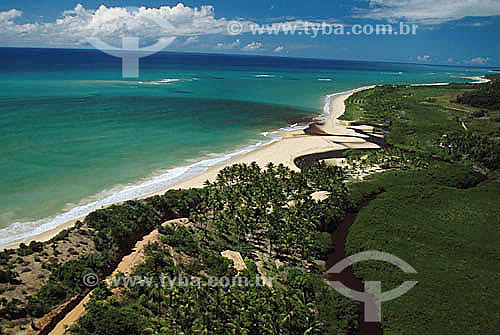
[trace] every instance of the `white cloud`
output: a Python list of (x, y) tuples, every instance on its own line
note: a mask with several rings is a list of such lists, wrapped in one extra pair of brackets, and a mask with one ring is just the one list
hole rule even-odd
[(228, 44), (222, 42), (218, 42), (216, 45), (216, 48), (219, 49), (234, 49), (239, 48), (240, 44), (240, 39), (238, 39), (233, 42)]
[(500, 15), (500, 0), (370, 0), (368, 9), (357, 9), (355, 16), (359, 18), (368, 18), (372, 19), (393, 21), (397, 19), (405, 19), (426, 24), (436, 24), (459, 19), (470, 16), (474, 17), (491, 16), (495, 16)]
[[(200, 44), (205, 35), (229, 35), (227, 28), (232, 19), (222, 18), (217, 18), (215, 14), (215, 8), (211, 6), (202, 6), (198, 8), (189, 7), (179, 3), (173, 7), (165, 6), (157, 8), (107, 7), (103, 5), (96, 9), (88, 9), (79, 3), (74, 9), (65, 11), (61, 15), (57, 20), (44, 23), (28, 23), (22, 24), (16, 23), (15, 19), (23, 15), (21, 11), (14, 9), (8, 11), (0, 12), (0, 42), (4, 45), (21, 45), (75, 47), (88, 46), (87, 37), (96, 37), (113, 46), (120, 46), (122, 38), (126, 36), (140, 37), (141, 46), (150, 45), (163, 38), (174, 37), (180, 37), (177, 42), (178, 46)], [(308, 28), (311, 32), (311, 25), (321, 25), (317, 22), (310, 22), (293, 18), (273, 18), (274, 23), (270, 23), (267, 28), (283, 34), (283, 29), (302, 31)], [(251, 33), (255, 25), (251, 20), (237, 19), (242, 28), (242, 33)], [(243, 50), (256, 50), (264, 47), (257, 42), (246, 46)], [(240, 48), (240, 45), (228, 45), (220, 42), (217, 48)], [(161, 22), (168, 23), (166, 28)], [(263, 34), (267, 35), (267, 29)]]
[(247, 51), (258, 50), (263, 48), (263, 44), (260, 42), (253, 42), (249, 44), (242, 49), (243, 50)]
[(484, 58), (480, 57), (478, 57), (474, 58), (470, 59), (472, 60), (466, 61), (466, 63), (479, 64), (484, 64), (488, 63), (491, 59), (488, 57)]
[(426, 55), (422, 56), (417, 56), (417, 61), (422, 62), (428, 62), (430, 60), (430, 56)]
[(284, 50), (284, 46), (281, 46), (281, 45), (277, 47), (272, 51), (275, 53), (279, 53), (283, 51)]
[[(105, 41), (119, 43), (124, 36), (133, 36), (140, 37), (142, 43), (150, 43), (164, 37), (181, 36), (188, 37), (186, 42), (196, 42), (196, 36), (215, 34), (222, 34), (227, 35), (227, 25), (230, 20), (223, 18), (216, 18), (214, 6), (203, 6), (199, 8), (191, 8), (180, 3), (173, 7), (165, 6), (158, 8), (137, 8), (107, 7), (103, 5), (96, 10), (86, 9), (80, 3), (73, 10), (63, 11), (62, 17), (53, 22), (18, 24), (14, 22), (15, 18), (22, 16), (22, 12), (14, 9), (8, 11), (0, 12), (0, 41), (20, 44), (36, 41), (41, 45), (79, 46), (86, 43), (86, 37), (98, 37)], [(242, 24), (247, 25), (251, 23), (241, 20)]]
[(1, 12), (0, 13), (0, 22), (7, 22), (17, 17), (18, 17), (22, 16), (22, 12), (16, 9), (10, 9), (12, 10)]
[(199, 36), (191, 36), (187, 38), (186, 39), (184, 43), (184, 45), (195, 44), (199, 42), (200, 40), (199, 41)]

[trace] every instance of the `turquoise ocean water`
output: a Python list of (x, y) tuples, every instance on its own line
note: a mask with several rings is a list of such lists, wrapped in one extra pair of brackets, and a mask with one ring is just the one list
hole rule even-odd
[(209, 166), (277, 139), (273, 131), (304, 123), (323, 114), (326, 95), (372, 84), (465, 82), (459, 76), (485, 75), (488, 70), (467, 68), (383, 63), (336, 61), (240, 56), (161, 53), (141, 60), (140, 79), (122, 80), (120, 60), (96, 51), (84, 50), (28, 49), (2, 48), (0, 54), (0, 245), (45, 231), (69, 220), (84, 215), (101, 206), (154, 192), (203, 171)]

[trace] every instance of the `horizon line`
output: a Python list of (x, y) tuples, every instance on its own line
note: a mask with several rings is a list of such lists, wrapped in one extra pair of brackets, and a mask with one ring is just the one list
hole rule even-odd
[[(323, 58), (307, 56), (296, 56), (274, 55), (246, 54), (234, 53), (190, 51), (173, 51), (163, 50), (156, 53), (159, 54), (163, 53), (180, 54), (205, 55), (216, 55), (231, 56), (250, 57), (277, 58), (311, 60), (330, 61), (361, 62), (370, 63), (368, 62), (412, 65), (423, 66), (441, 66), (450, 67), (473, 68), (487, 69), (491, 70), (498, 69), (499, 65), (481, 65), (453, 64), (431, 63), (422, 63), (398, 61), (382, 60), (339, 59), (337, 58)], [(37, 49), (60, 50), (91, 50), (101, 52), (101, 50), (95, 48), (79, 47), (67, 47), (31, 46), (0, 46), (0, 49)]]

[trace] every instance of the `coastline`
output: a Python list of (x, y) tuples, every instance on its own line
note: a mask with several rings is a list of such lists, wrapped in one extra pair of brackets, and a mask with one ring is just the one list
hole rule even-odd
[(470, 83), (472, 84), (478, 84), (487, 83), (491, 82), (491, 80), (484, 77), (478, 76), (463, 76), (458, 78), (473, 80), (474, 81)]
[[(375, 144), (367, 142), (360, 138), (353, 140), (352, 135), (360, 137), (352, 128), (348, 129), (346, 122), (338, 121), (339, 117), (345, 113), (345, 102), (352, 94), (376, 87), (376, 85), (372, 85), (327, 95), (324, 108), (324, 114), (319, 117), (323, 121), (311, 121), (308, 125), (316, 125), (324, 135), (305, 134), (304, 129), (290, 130), (295, 127), (282, 129), (276, 132), (278, 136), (263, 144), (257, 144), (212, 160), (214, 164), (203, 167), (201, 173), (196, 173), (159, 190), (142, 195), (114, 201), (98, 208), (107, 207), (124, 201), (142, 199), (162, 194), (171, 189), (202, 188), (206, 180), (213, 181), (221, 169), (236, 164), (256, 162), (260, 167), (264, 167), (271, 162), (276, 165), (282, 164), (296, 171), (300, 170), (294, 164), (295, 158), (309, 154), (342, 149), (358, 149), (379, 148)], [(33, 241), (45, 242), (53, 238), (60, 232), (71, 227), (79, 220), (83, 220), (88, 213), (81, 216), (69, 219), (56, 226), (31, 236), (7, 243), (0, 246), (0, 250), (17, 248), (21, 243), (28, 244)], [(465, 79), (476, 80), (472, 83), (480, 83), (489, 82), (489, 80), (481, 77), (464, 77)], [(411, 86), (425, 86), (446, 85), (450, 83), (440, 83), (436, 84), (415, 84)], [(371, 130), (370, 126), (356, 126), (363, 130)], [(342, 164), (342, 160), (337, 160), (335, 164)], [(188, 167), (196, 167), (197, 163)], [(178, 177), (182, 178), (182, 174)]]
[[(293, 162), (296, 157), (316, 152), (339, 149), (345, 149), (343, 145), (335, 143), (342, 139), (334, 141), (323, 136), (313, 136), (305, 134), (303, 127), (295, 130), (291, 126), (272, 133), (277, 133), (277, 137), (272, 139), (268, 142), (259, 146), (251, 146), (220, 158), (221, 162), (217, 162), (215, 158), (216, 163), (207, 167), (199, 173), (192, 175), (165, 188), (143, 195), (131, 198), (126, 200), (136, 200), (162, 194), (171, 189), (201, 188), (206, 180), (214, 180), (220, 170), (232, 164), (257, 162), (259, 166), (264, 167), (269, 163), (282, 164), (294, 170), (299, 171)], [(367, 86), (327, 95), (325, 100), (324, 113), (320, 117), (323, 121), (312, 121), (308, 124), (314, 124), (325, 123), (321, 126), (326, 132), (335, 133), (335, 120), (344, 113), (345, 108), (344, 101), (354, 93), (375, 87), (376, 86)], [(28, 244), (33, 241), (45, 242), (53, 238), (60, 232), (71, 227), (79, 220), (83, 220), (87, 214), (67, 220), (63, 223), (39, 233), (0, 246), (0, 250), (17, 248), (22, 243)], [(342, 131), (337, 131), (338, 135), (352, 135), (354, 131), (348, 131), (346, 127), (342, 127)], [(353, 139), (346, 138), (350, 143)], [(228, 160), (223, 158), (229, 156)], [(118, 203), (122, 201), (114, 201)]]

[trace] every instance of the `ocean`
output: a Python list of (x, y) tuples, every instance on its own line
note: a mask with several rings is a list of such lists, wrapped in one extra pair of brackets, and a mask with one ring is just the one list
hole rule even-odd
[(276, 130), (291, 130), (325, 113), (326, 95), (372, 84), (395, 84), (465, 82), (460, 76), (484, 75), (488, 70), (459, 67), (249, 56), (201, 54), (159, 53), (140, 60), (140, 79), (125, 79), (121, 78), (121, 60), (94, 50), (38, 49), (0, 48), (0, 242), (0, 246), (46, 231), (71, 219), (80, 217), (102, 206), (155, 192), (204, 171), (210, 166), (278, 139)]

